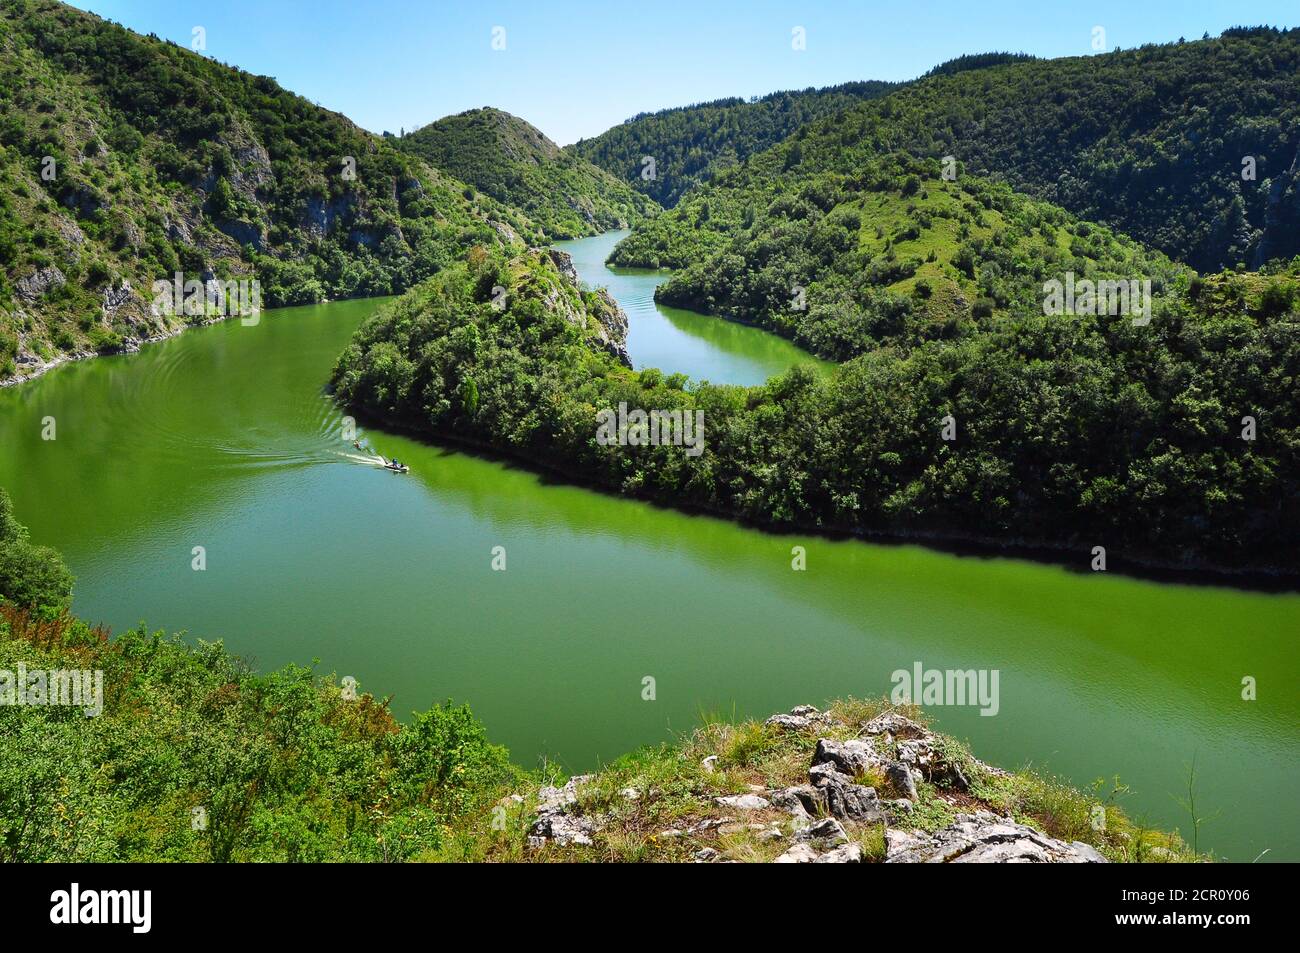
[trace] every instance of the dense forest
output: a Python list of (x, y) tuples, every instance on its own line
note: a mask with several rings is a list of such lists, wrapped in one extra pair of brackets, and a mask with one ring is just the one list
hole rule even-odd
[(398, 148), (423, 158), (431, 165), (475, 186), (495, 199), (524, 212), (552, 240), (569, 239), (625, 227), (659, 210), (655, 201), (577, 155), (563, 150), (527, 122), (500, 110), (484, 108), (449, 116), (395, 140)]
[(990, 328), (1008, 314), (1040, 310), (1043, 283), (1072, 273), (1082, 280), (1149, 278), (1154, 298), (1189, 280), (1192, 272), (1102, 226), (1080, 221), (1058, 207), (1028, 199), (999, 184), (961, 174), (955, 162), (948, 181), (938, 160), (915, 160), (900, 153), (869, 159), (853, 173), (803, 173), (801, 163), (821, 164), (815, 150), (832, 146), (798, 136), (720, 178), (711, 188), (688, 194), (678, 208), (641, 228), (617, 246), (610, 260), (617, 264), (678, 268), (655, 296), (664, 303), (761, 325), (825, 357), (841, 361), (888, 343), (959, 337)]
[(0, 0), (0, 379), (71, 351), (109, 351), (172, 329), (169, 317), (152, 314), (152, 283), (183, 271), (188, 279), (258, 277), (265, 306), (398, 292), (459, 256), (471, 245), (540, 235), (525, 215), (492, 200), (348, 121), (282, 89), (274, 80), (227, 67), (170, 43), (137, 34), (52, 0)]
[[(1126, 316), (1053, 317), (1029, 310), (972, 328), (954, 338), (899, 338), (848, 361), (828, 380), (800, 366), (760, 387), (714, 386), (647, 368), (636, 374), (605, 354), (584, 325), (547, 306), (558, 275), (544, 255), (505, 261), (485, 251), (384, 307), (358, 331), (335, 371), (336, 392), (344, 404), (396, 424), (487, 445), (625, 493), (777, 525), (906, 537), (965, 538), (1073, 549), (1085, 566), (1093, 546), (1104, 546), (1113, 560), (1176, 566), (1298, 571), (1294, 541), (1300, 528), (1299, 339), (1294, 311), (1300, 267), (1285, 274), (1198, 278), (1164, 301), (1149, 325), (1137, 326)], [(677, 446), (601, 444), (595, 414), (621, 404), (646, 410), (704, 412), (707, 446), (697, 457)], [(493, 285), (509, 288), (505, 307), (494, 306)]]
[[(755, 200), (829, 173), (852, 177), (879, 155), (902, 151), (938, 160), (951, 155), (967, 174), (1000, 178), (1017, 190), (1064, 207), (1087, 220), (1106, 224), (1201, 271), (1288, 258), (1300, 251), (1300, 30), (1230, 30), (1222, 37), (1079, 57), (1042, 60), (1012, 58), (987, 68), (940, 69), (931, 76), (802, 128), (779, 149), (783, 162), (763, 164)], [(711, 206), (710, 190), (705, 186), (691, 197)], [(657, 248), (661, 262), (668, 264), (675, 252)]]
[[(864, 100), (882, 96), (894, 89), (896, 84), (866, 80), (827, 88), (772, 93), (749, 100), (731, 98), (637, 115), (591, 139), (581, 140), (568, 149), (606, 170), (622, 181), (627, 181), (665, 207), (674, 206), (686, 191), (778, 142), (812, 120), (835, 113)], [(650, 156), (655, 162), (652, 176), (643, 160)]]

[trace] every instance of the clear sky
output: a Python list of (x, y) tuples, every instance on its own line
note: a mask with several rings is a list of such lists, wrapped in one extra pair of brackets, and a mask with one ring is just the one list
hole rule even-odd
[[(74, 3), (126, 26), (191, 46), (194, 26), (204, 27), (208, 55), (251, 72), (274, 76), (282, 85), (377, 132), (412, 129), (449, 114), (480, 106), (496, 106), (530, 121), (562, 145), (599, 133), (639, 112), (730, 96), (745, 96), (866, 79), (907, 80), (954, 56), (1000, 49), (1046, 56), (1084, 55), (1093, 52), (1093, 29), (1104, 27), (1107, 49), (1213, 35), (1232, 25), (1300, 26), (1300, 4), (1294, 0), (1251, 0), (1247, 3), (1200, 0), (1150, 0), (905, 2), (869, 0), (639, 0), (89, 0)], [(806, 49), (794, 50), (794, 28), (803, 27)], [(504, 49), (494, 49), (494, 28), (503, 29)]]

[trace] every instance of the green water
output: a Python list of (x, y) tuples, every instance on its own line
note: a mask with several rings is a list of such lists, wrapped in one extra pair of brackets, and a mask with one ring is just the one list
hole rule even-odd
[[(939, 726), (969, 740), (980, 757), (1009, 767), (1034, 762), (1081, 784), (1118, 773), (1134, 792), (1121, 803), (1156, 826), (1187, 826), (1175, 800), (1195, 755), (1203, 826), (1201, 845), (1233, 859), (1300, 859), (1295, 791), (1300, 783), (1300, 667), (1296, 650), (1300, 597), (1159, 584), (1014, 560), (959, 557), (921, 549), (776, 536), (568, 486), (508, 465), (373, 430), (365, 435), (378, 449), (412, 464), (408, 477), (378, 470), (338, 439), (340, 417), (320, 388), (352, 330), (378, 304), (372, 300), (270, 312), (256, 328), (229, 323), (191, 331), (138, 353), (69, 365), (25, 386), (0, 391), (0, 476), (37, 541), (61, 548), (78, 577), (76, 611), (120, 629), (140, 621), (225, 643), (268, 669), (292, 661), (355, 677), (403, 714), (449, 697), (467, 701), (522, 764), (549, 754), (576, 771), (693, 725), (702, 709), (753, 716), (838, 696), (883, 694), (895, 668), (984, 668), (1000, 670), (1000, 710), (994, 718), (956, 707), (932, 709)], [(633, 342), (668, 350), (674, 333), (690, 359), (656, 358), (669, 369), (723, 381), (799, 359), (799, 353), (752, 330), (714, 338), (699, 317), (648, 339), (637, 327), (648, 312), (631, 306)], [(624, 274), (611, 281), (617, 295), (648, 297), (656, 276)], [(593, 239), (578, 263), (588, 280), (604, 280), (582, 261), (596, 259), (607, 238)], [(790, 548), (807, 546), (807, 571), (790, 570)], [(1243, 675), (1258, 679), (1259, 701), (1241, 701)], [(490, 569), (494, 546), (506, 547), (507, 571)], [(57, 418), (57, 440), (39, 439), (46, 415)], [(191, 570), (194, 546), (206, 547), (207, 571)], [(644, 676), (656, 678), (657, 700), (642, 701)]]
[(607, 286), (629, 317), (628, 349), (635, 368), (656, 367), (672, 372), (688, 373), (691, 377), (711, 382), (756, 385), (800, 362), (828, 374), (834, 366), (811, 355), (783, 339), (753, 327), (709, 317), (681, 309), (658, 306), (654, 301), (654, 289), (668, 278), (668, 272), (606, 267), (604, 262), (618, 241), (627, 235), (628, 231), (615, 231), (591, 238), (557, 243), (554, 247), (569, 253), (581, 278), (593, 286)]

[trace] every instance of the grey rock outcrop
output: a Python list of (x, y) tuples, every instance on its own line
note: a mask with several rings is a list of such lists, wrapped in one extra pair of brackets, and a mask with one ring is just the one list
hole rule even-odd
[(834, 723), (831, 716), (810, 705), (801, 705), (794, 708), (788, 713), (777, 714), (770, 717), (763, 723), (767, 726), (777, 728), (784, 731), (797, 731), (825, 727)]
[(530, 830), (527, 843), (530, 847), (537, 848), (552, 843), (558, 846), (581, 845), (591, 845), (593, 836), (599, 829), (599, 822), (595, 819), (570, 812), (577, 802), (579, 788), (591, 779), (591, 775), (574, 776), (563, 787), (547, 786), (538, 791), (537, 817)]
[(28, 303), (34, 303), (49, 291), (66, 283), (66, 277), (58, 267), (51, 265), (40, 269), (32, 274), (16, 280), (16, 289), (18, 298)]
[(886, 863), (1106, 863), (1105, 858), (1092, 847), (1081, 842), (1065, 842), (1050, 837), (1007, 818), (1000, 818), (986, 810), (958, 816), (952, 824), (933, 834), (892, 830), (886, 832)]

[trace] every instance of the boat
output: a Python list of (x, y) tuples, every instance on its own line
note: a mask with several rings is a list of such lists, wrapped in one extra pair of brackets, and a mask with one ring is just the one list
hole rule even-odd
[(409, 466), (402, 464), (398, 464), (394, 461), (385, 459), (384, 468), (394, 472), (403, 473), (409, 473)]

